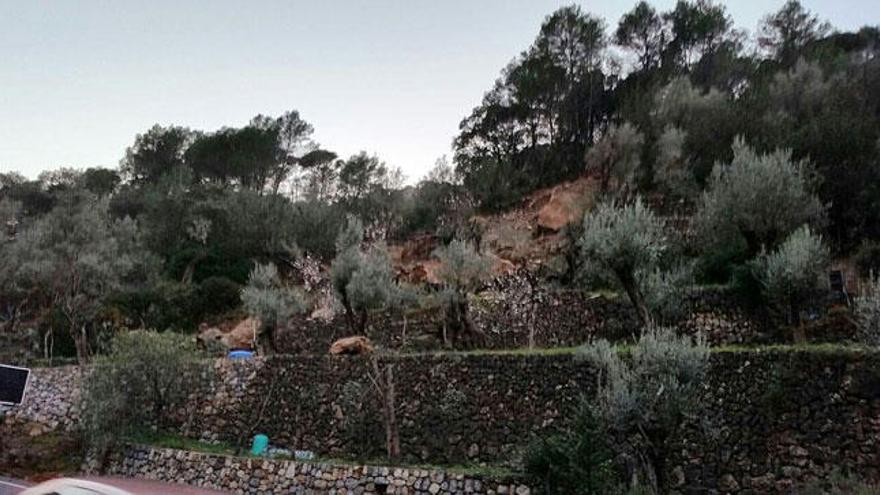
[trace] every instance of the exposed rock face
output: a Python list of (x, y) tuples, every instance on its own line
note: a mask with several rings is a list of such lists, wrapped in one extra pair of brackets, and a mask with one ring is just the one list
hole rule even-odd
[(316, 493), (344, 494), (351, 493), (368, 495), (383, 493), (449, 495), (466, 493), (492, 495), (509, 494), (530, 495), (530, 488), (515, 478), (505, 478), (456, 474), (437, 469), (406, 468), (238, 458), (166, 449), (132, 446), (110, 458), (109, 475), (145, 478), (167, 482), (187, 484), (235, 493)]
[(353, 336), (340, 339), (334, 342), (329, 349), (329, 353), (333, 355), (360, 355), (369, 354), (374, 351), (374, 347), (368, 338), (363, 336)]
[(232, 325), (213, 327), (209, 327), (203, 324), (197, 339), (205, 348), (214, 350), (218, 349), (223, 350), (243, 349), (253, 350), (257, 333), (260, 327), (260, 323), (259, 319), (253, 318), (247, 318)]
[(582, 178), (577, 180), (560, 184), (546, 192), (546, 201), (537, 213), (537, 223), (539, 227), (550, 231), (557, 232), (570, 223), (582, 221), (585, 212), (593, 205), (594, 199), (595, 181), (590, 178)]

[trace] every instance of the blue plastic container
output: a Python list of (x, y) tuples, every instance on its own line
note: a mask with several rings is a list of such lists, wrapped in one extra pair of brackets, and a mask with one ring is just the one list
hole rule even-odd
[(269, 441), (268, 437), (263, 434), (258, 434), (254, 436), (251, 452), (252, 455), (256, 456), (260, 456), (265, 455), (268, 447)]
[(253, 357), (253, 352), (245, 350), (233, 350), (228, 353), (228, 359), (249, 359)]

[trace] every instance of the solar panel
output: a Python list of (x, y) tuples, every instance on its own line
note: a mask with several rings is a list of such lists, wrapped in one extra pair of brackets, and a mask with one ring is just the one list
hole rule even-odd
[(29, 378), (30, 370), (26, 368), (4, 365), (0, 365), (0, 404), (9, 404), (16, 405), (22, 403)]

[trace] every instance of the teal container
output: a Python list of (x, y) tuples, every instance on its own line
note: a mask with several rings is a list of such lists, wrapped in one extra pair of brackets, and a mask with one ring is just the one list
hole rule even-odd
[(268, 447), (269, 441), (268, 437), (263, 434), (258, 434), (254, 436), (251, 451), (251, 455), (258, 456), (265, 455)]

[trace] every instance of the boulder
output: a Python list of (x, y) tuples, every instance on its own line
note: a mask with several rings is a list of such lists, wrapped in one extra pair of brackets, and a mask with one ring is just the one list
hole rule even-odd
[(256, 333), (260, 327), (260, 323), (259, 319), (249, 317), (240, 321), (234, 325), (208, 327), (205, 323), (200, 326), (200, 332), (197, 338), (200, 344), (209, 349), (215, 349), (219, 348), (224, 350), (241, 349), (253, 350)]
[(539, 210), (537, 216), (537, 223), (540, 228), (556, 232), (569, 224), (581, 221), (585, 213), (593, 203), (592, 186), (591, 180), (582, 178), (575, 181), (561, 184), (552, 189), (546, 202)]
[(364, 336), (353, 336), (340, 339), (334, 342), (331, 346), (329, 352), (334, 355), (358, 355), (369, 354), (373, 352), (374, 348), (370, 340)]

